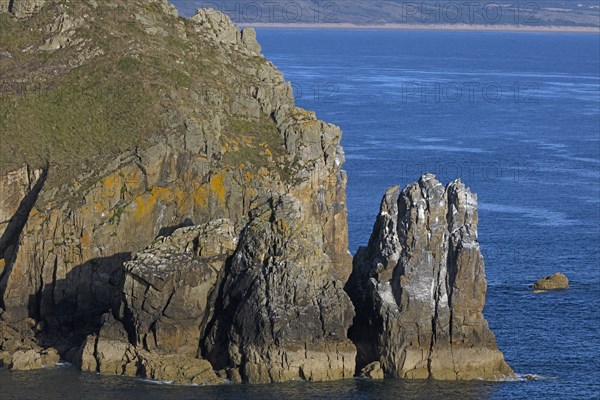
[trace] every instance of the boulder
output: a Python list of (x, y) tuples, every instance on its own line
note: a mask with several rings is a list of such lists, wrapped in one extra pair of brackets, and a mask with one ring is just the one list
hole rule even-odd
[(386, 376), (404, 378), (454, 380), (500, 380), (514, 377), (514, 373), (505, 361), (482, 313), (485, 302), (486, 286), (484, 263), (480, 250), (477, 233), (477, 197), (458, 180), (445, 187), (429, 174), (402, 190), (396, 186), (386, 191), (368, 247), (359, 249), (354, 259), (354, 269), (346, 288), (356, 306), (357, 314), (350, 336), (358, 347), (357, 368), (361, 368), (375, 361), (379, 361)]
[(381, 363), (376, 361), (369, 364), (361, 369), (359, 376), (365, 378), (367, 378), (375, 380), (379, 380), (384, 379), (384, 373), (381, 367)]
[(531, 287), (535, 290), (541, 290), (539, 291), (548, 290), (553, 290), (564, 289), (568, 288), (569, 284), (569, 280), (567, 276), (561, 273), (557, 273), (553, 275), (545, 277), (541, 279), (534, 283)]
[(42, 352), (32, 349), (25, 351), (20, 350), (14, 353), (11, 360), (10, 369), (19, 371), (23, 371), (39, 369), (47, 367), (53, 367), (60, 359), (58, 352), (54, 349), (51, 348), (41, 351)]
[(153, 380), (183, 384), (200, 385), (200, 386), (221, 384), (225, 381), (217, 376), (209, 362), (203, 359), (188, 357), (177, 355), (158, 355), (144, 351), (139, 352), (140, 371), (140, 375)]

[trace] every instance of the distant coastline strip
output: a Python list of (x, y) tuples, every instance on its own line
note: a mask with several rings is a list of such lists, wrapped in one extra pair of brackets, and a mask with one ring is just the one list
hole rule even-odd
[(455, 31), (488, 31), (511, 32), (544, 32), (567, 33), (592, 33), (596, 34), (600, 33), (600, 27), (566, 26), (545, 26), (523, 25), (489, 25), (467, 24), (389, 24), (363, 25), (348, 23), (239, 23), (238, 25), (243, 28), (248, 27), (263, 29), (317, 29), (340, 30), (414, 30)]

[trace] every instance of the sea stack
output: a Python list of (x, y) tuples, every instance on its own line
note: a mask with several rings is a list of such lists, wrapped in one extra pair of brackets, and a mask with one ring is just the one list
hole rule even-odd
[(357, 312), (350, 336), (358, 348), (357, 369), (378, 361), (387, 377), (451, 380), (501, 380), (514, 378), (514, 374), (497, 347), (495, 338), (482, 314), (485, 302), (486, 286), (484, 263), (477, 237), (478, 212), (476, 196), (458, 180), (445, 187), (430, 173), (402, 189), (397, 186), (386, 191), (368, 246), (360, 248), (354, 259), (353, 272), (347, 287)]

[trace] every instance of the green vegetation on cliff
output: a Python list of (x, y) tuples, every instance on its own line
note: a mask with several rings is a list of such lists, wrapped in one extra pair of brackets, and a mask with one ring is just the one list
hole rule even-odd
[[(0, 174), (26, 165), (37, 168), (48, 164), (60, 172), (49, 175), (49, 182), (61, 183), (125, 152), (144, 149), (169, 134), (184, 133), (190, 114), (201, 125), (209, 123), (236, 98), (236, 91), (250, 92), (252, 86), (240, 72), (240, 68), (255, 69), (257, 55), (249, 55), (236, 66), (223, 56), (213, 42), (188, 19), (180, 18), (165, 2), (139, 1), (122, 2), (80, 2), (48, 1), (42, 11), (28, 19), (17, 19), (7, 13), (0, 14)], [(242, 153), (229, 157), (233, 163), (240, 158), (265, 166), (266, 158), (243, 153), (244, 143), (238, 129), (243, 127), (245, 132), (257, 137), (256, 141), (266, 145), (270, 154), (281, 155), (286, 149), (273, 121), (259, 121), (243, 112), (229, 109), (227, 114), (237, 114), (231, 122), (221, 121), (232, 128), (224, 131), (223, 142), (238, 143)]]

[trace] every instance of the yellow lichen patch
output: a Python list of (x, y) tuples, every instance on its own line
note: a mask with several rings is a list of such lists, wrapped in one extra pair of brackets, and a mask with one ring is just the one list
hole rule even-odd
[(114, 196), (115, 194), (119, 193), (123, 185), (123, 178), (118, 174), (113, 174), (106, 177), (102, 180), (102, 188), (103, 193), (110, 197)]
[[(136, 191), (143, 187), (143, 179), (141, 171), (137, 170), (134, 170), (126, 175), (124, 184), (125, 184), (129, 192)], [(121, 189), (123, 188), (122, 186)]]
[(193, 194), (194, 203), (199, 206), (204, 208), (205, 207), (206, 207), (208, 203), (209, 191), (208, 187), (204, 186), (201, 186), (194, 191)]
[(211, 191), (215, 194), (216, 198), (219, 203), (223, 204), (225, 203), (226, 191), (224, 184), (225, 174), (224, 172), (218, 174), (211, 177), (210, 182)]
[(146, 193), (143, 195), (136, 197), (135, 202), (136, 207), (136, 211), (134, 217), (139, 220), (144, 219), (154, 211), (156, 204), (158, 200), (168, 200), (171, 195), (171, 191), (166, 188), (162, 188), (154, 187), (150, 193)]
[(248, 146), (252, 146), (254, 142), (254, 137), (253, 137), (249, 134), (245, 134), (247, 135), (243, 135), (242, 138), (241, 137), (243, 143)]
[(90, 242), (90, 236), (88, 232), (89, 231), (83, 231), (81, 238), (80, 237), (81, 246), (85, 248), (89, 248)]
[(95, 211), (98, 213), (102, 213), (105, 209), (105, 205), (99, 202), (95, 202), (94, 205)]
[(177, 209), (178, 209), (180, 213), (184, 213), (185, 211), (186, 206), (190, 197), (189, 193), (183, 190), (179, 187), (175, 187), (172, 192), (172, 196), (175, 201)]
[(319, 128), (320, 126), (320, 122), (316, 120), (306, 120), (302, 121), (302, 126), (306, 128), (310, 127), (314, 127)]
[(5, 267), (6, 263), (5, 259), (4, 258), (0, 258), (0, 271)]

